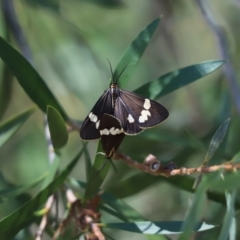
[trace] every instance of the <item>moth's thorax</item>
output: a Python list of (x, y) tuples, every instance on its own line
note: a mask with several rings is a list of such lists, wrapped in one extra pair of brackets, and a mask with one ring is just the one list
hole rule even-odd
[(111, 83), (110, 85), (111, 93), (113, 93), (117, 91), (118, 91), (118, 84), (116, 83)]
[(116, 83), (112, 83), (110, 86), (112, 99), (112, 107), (114, 112), (116, 99), (118, 97), (118, 93), (119, 89), (117, 84)]

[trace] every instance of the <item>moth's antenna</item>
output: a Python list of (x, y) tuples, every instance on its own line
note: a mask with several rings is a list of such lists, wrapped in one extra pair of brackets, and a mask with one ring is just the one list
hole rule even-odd
[(112, 81), (114, 81), (114, 76), (111, 64), (109, 60), (110, 59), (107, 59), (109, 63), (110, 68), (112, 76)]
[(118, 80), (126, 68), (129, 64), (129, 63), (124, 67), (116, 79), (115, 81), (114, 79), (114, 75), (111, 64), (109, 60), (110, 59), (107, 59), (109, 63), (110, 68), (112, 76), (112, 82), (117, 83)]
[(118, 76), (115, 82), (117, 82), (120, 77), (126, 68), (129, 64), (130, 63), (126, 64), (126, 65), (122, 70)]

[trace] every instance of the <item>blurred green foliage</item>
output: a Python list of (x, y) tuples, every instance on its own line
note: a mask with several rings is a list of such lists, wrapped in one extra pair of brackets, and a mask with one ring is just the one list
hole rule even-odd
[[(131, 91), (135, 90), (143, 95), (155, 98), (169, 110), (170, 116), (163, 124), (133, 137), (126, 136), (120, 148), (122, 152), (141, 162), (150, 153), (155, 155), (164, 164), (172, 161), (179, 167), (198, 167), (203, 163), (208, 147), (215, 132), (225, 119), (231, 118), (227, 134), (211, 160), (211, 165), (219, 164), (232, 159), (239, 151), (240, 136), (238, 132), (240, 124), (236, 98), (240, 99), (238, 95), (234, 97), (230, 81), (225, 74), (231, 65), (231, 73), (238, 77), (239, 33), (238, 29), (240, 5), (237, 1), (213, 1), (206, 3), (212, 18), (221, 28), (225, 37), (225, 45), (221, 45), (214, 30), (200, 10), (199, 2), (175, 1), (145, 1), (141, 0), (125, 1), (118, 0), (112, 1), (48, 0), (21, 0), (13, 1), (18, 21), (32, 55), (33, 69), (39, 76), (29, 69), (21, 59), (13, 57), (16, 51), (10, 53), (4, 44), (0, 50), (9, 60), (8, 68), (1, 60), (0, 65), (0, 133), (4, 143), (0, 150), (0, 197), (8, 200), (0, 202), (0, 227), (0, 239), (10, 239), (14, 237), (6, 234), (12, 231), (6, 223), (13, 224), (10, 217), (15, 216), (19, 220), (12, 229), (16, 231), (24, 227), (15, 239), (32, 239), (28, 228), (28, 224), (40, 221), (40, 217), (33, 216), (33, 212), (43, 208), (47, 197), (62, 185), (72, 168), (71, 177), (66, 183), (75, 190), (79, 197), (84, 196), (85, 186), (80, 186), (79, 182), (96, 181), (91, 175), (90, 168), (96, 153), (97, 141), (92, 141), (86, 147), (76, 131), (69, 133), (67, 145), (58, 152), (53, 170), (49, 171), (48, 141), (45, 136), (43, 112), (47, 104), (52, 105), (63, 115), (64, 120), (74, 124), (76, 130), (99, 97), (107, 87), (111, 75), (107, 59), (109, 59), (114, 69), (121, 70), (119, 62), (125, 50), (142, 30), (156, 18), (163, 16), (151, 40), (134, 71), (123, 80), (124, 88)], [(157, 177), (137, 171), (116, 160), (117, 175), (111, 166), (101, 188), (106, 190), (113, 195), (104, 195), (101, 210), (103, 222), (134, 221), (186, 221), (184, 227), (189, 227), (194, 219), (221, 226), (195, 235), (196, 239), (227, 239), (229, 228), (231, 233), (231, 239), (238, 239), (240, 235), (239, 229), (233, 227), (239, 225), (239, 218), (236, 212), (240, 207), (238, 192), (238, 174), (226, 174), (226, 182), (222, 185), (220, 173), (209, 174), (203, 181), (194, 195), (192, 187), (195, 176)], [(179, 85), (179, 81), (188, 83), (191, 76), (181, 74), (171, 86), (178, 90), (173, 92), (162, 86), (167, 95), (159, 99), (161, 92), (157, 95), (152, 91), (160, 88), (158, 81), (167, 82), (169, 76), (177, 75), (180, 69), (214, 59), (219, 59), (219, 68), (223, 60), (229, 60), (225, 66), (214, 72), (206, 67), (202, 75), (211, 74), (189, 85)], [(21, 53), (22, 49), (3, 11), (0, 11), (0, 36)], [(147, 235), (106, 229), (107, 234), (117, 239), (167, 239), (163, 236)], [(19, 191), (17, 195), (1, 195), (1, 190), (7, 190), (11, 193), (14, 188)], [(34, 183), (47, 173), (49, 173), (41, 186)], [(61, 219), (65, 208), (63, 200), (59, 207)], [(25, 110), (31, 108), (36, 104), (40, 107), (34, 113)], [(82, 148), (84, 152), (78, 162), (75, 158)], [(21, 76), (21, 81), (16, 81), (16, 70)], [(122, 63), (133, 60), (132, 56), (128, 56)], [(50, 240), (51, 231), (42, 238)], [(58, 176), (52, 181), (57, 168), (60, 172)], [(228, 58), (224, 59), (223, 50), (228, 51)], [(187, 232), (185, 236), (181, 234), (180, 239), (188, 239)], [(13, 123), (14, 128), (6, 130)], [(14, 70), (9, 64), (14, 64)], [(99, 186), (93, 185), (94, 189)]]

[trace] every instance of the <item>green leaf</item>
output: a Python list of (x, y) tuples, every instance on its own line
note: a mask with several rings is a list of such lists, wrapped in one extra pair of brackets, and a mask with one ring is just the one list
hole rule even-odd
[(67, 143), (68, 139), (68, 134), (65, 122), (61, 115), (56, 109), (51, 106), (47, 106), (47, 117), (49, 129), (53, 146), (56, 149), (58, 149), (62, 147)]
[(240, 172), (233, 172), (229, 174), (227, 174), (223, 179), (219, 172), (218, 175), (213, 179), (209, 185), (211, 188), (217, 191), (220, 191), (233, 190), (239, 187), (240, 186), (240, 182), (239, 180), (240, 176)]
[[(142, 191), (148, 187), (160, 182), (166, 182), (171, 184), (177, 188), (191, 193), (194, 193), (195, 190), (192, 188), (195, 178), (188, 176), (175, 176), (167, 178), (166, 177), (158, 176), (156, 180), (156, 176), (150, 175), (146, 173), (139, 173), (124, 180), (115, 185), (109, 189), (107, 191), (116, 197), (121, 198), (129, 197)], [(230, 175), (225, 177), (225, 181), (221, 180), (218, 178), (213, 183), (212, 189), (217, 190), (225, 191), (226, 189), (231, 190), (238, 187), (238, 182), (239, 175), (235, 174)], [(208, 190), (207, 193), (208, 199), (226, 205), (224, 193), (213, 191)], [(240, 210), (240, 201), (236, 201), (235, 207)], [(140, 182), (142, 184), (135, 184)], [(141, 180), (144, 179), (144, 181)]]
[[(184, 146), (193, 147), (197, 149), (200, 149), (193, 145), (192, 139), (190, 139), (184, 136), (179, 136), (168, 131), (164, 131), (160, 129), (157, 130), (159, 131), (144, 131), (137, 137), (144, 140), (145, 141), (150, 141), (148, 140), (159, 142), (174, 144), (177, 144), (178, 146), (182, 145)], [(201, 140), (197, 140), (200, 142), (201, 142)]]
[(87, 180), (88, 180), (90, 176), (90, 172), (92, 167), (91, 158), (87, 147), (85, 147), (84, 150), (85, 163), (86, 175)]
[(54, 179), (56, 174), (57, 173), (60, 161), (59, 157), (56, 153), (52, 163), (49, 167), (49, 172), (48, 170), (47, 176), (43, 182), (41, 188), (42, 189), (46, 188)]
[[(202, 213), (203, 206), (205, 202), (205, 194), (207, 189), (210, 188), (216, 189), (216, 183), (222, 183), (223, 187), (222, 190), (227, 189), (226, 186), (233, 188), (235, 187), (231, 185), (230, 187), (231, 183), (225, 184), (226, 183), (225, 178), (231, 177), (234, 174), (227, 175), (224, 179), (224, 180), (221, 178), (222, 181), (218, 181), (220, 180), (220, 176), (219, 172), (215, 172), (208, 175), (204, 175), (203, 179), (197, 189), (193, 197), (192, 203), (190, 208), (188, 212), (186, 220), (183, 226), (184, 234), (183, 233), (179, 239), (183, 240), (184, 239), (190, 239), (191, 233), (192, 230), (195, 222), (201, 217)], [(239, 179), (239, 173), (237, 178), (236, 177), (235, 182)], [(235, 206), (239, 207), (239, 201)], [(228, 201), (227, 206), (229, 206), (229, 202)], [(222, 199), (222, 195), (218, 195), (221, 197)], [(235, 204), (232, 201), (231, 204)], [(220, 186), (219, 184), (219, 188), (220, 190)], [(235, 188), (237, 187), (236, 185)]]
[(145, 84), (136, 90), (134, 92), (143, 96), (147, 97), (151, 99), (156, 99), (170, 93), (195, 81), (211, 73), (220, 67), (226, 62), (222, 60), (210, 60), (212, 61), (208, 61), (193, 65), (171, 72), (159, 77), (156, 79), (150, 82)]
[[(225, 195), (221, 192), (215, 192), (218, 190), (220, 191), (231, 190), (238, 187), (240, 185), (235, 186), (236, 183), (238, 183), (239, 175), (237, 174), (229, 174), (231, 175), (224, 177), (224, 182), (219, 173), (210, 173), (209, 176), (214, 175), (214, 178), (211, 178), (211, 184), (209, 184), (209, 188), (214, 189), (214, 192), (213, 190), (209, 190), (206, 192), (207, 194), (208, 199), (216, 202), (226, 206)], [(168, 177), (170, 178), (162, 177), (157, 177), (173, 185), (178, 188), (186, 191), (192, 193), (196, 192), (195, 191), (192, 187), (195, 179), (193, 177), (187, 176), (176, 176), (172, 177)], [(235, 207), (240, 210), (240, 200), (236, 200)], [(235, 185), (234, 182), (235, 181)]]
[(126, 4), (121, 0), (114, 0), (116, 1), (108, 0), (88, 0), (89, 4), (90, 3), (96, 4), (102, 7), (109, 8), (116, 8), (120, 9), (119, 8), (124, 6)]
[(11, 187), (3, 190), (0, 190), (0, 201), (4, 201), (10, 198), (16, 197), (17, 196), (31, 189), (37, 185), (44, 180), (45, 177), (46, 179), (46, 174), (42, 176), (41, 177), (36, 179), (29, 183), (28, 183), (18, 186)]
[[(116, 197), (121, 198), (123, 198), (131, 196), (140, 192), (153, 184), (157, 182), (156, 176), (151, 175), (146, 173), (140, 173), (132, 176), (117, 183), (110, 187), (110, 189), (106, 190)], [(135, 184), (137, 183), (142, 183), (140, 184)], [(145, 179), (144, 180), (144, 181), (141, 180)]]
[(105, 158), (105, 155), (102, 155), (102, 147), (100, 141), (98, 143), (97, 151), (95, 157), (94, 163), (91, 169), (91, 170), (85, 193), (85, 199), (89, 199), (93, 197), (96, 194), (104, 180), (106, 176), (110, 166), (111, 160)]
[[(202, 165), (203, 167), (206, 166), (213, 155), (218, 148), (220, 144), (223, 140), (225, 136), (229, 124), (230, 118), (228, 118), (228, 119), (224, 121), (222, 125), (218, 128), (213, 137), (211, 141), (206, 155)], [(200, 182), (202, 177), (202, 173), (200, 173), (196, 179), (194, 183), (193, 188), (196, 188), (199, 183)]]
[(127, 66), (127, 67), (122, 74), (121, 77), (118, 82), (122, 89), (128, 83), (129, 79), (142, 56), (159, 24), (161, 18), (157, 18), (146, 27), (140, 33), (133, 41), (125, 51), (115, 71), (114, 72), (114, 76), (115, 78), (119, 76), (123, 69)]
[[(164, 221), (161, 222), (159, 221), (154, 222), (150, 221), (146, 221), (144, 222), (137, 222), (129, 223), (131, 222), (126, 223), (122, 222), (116, 223), (107, 223), (103, 225), (103, 227), (117, 229), (138, 233), (149, 234), (154, 234), (152, 235), (158, 234), (162, 234), (166, 235), (173, 234), (178, 234), (182, 232), (181, 229), (183, 222), (181, 221), (168, 221), (170, 222)], [(213, 228), (216, 226), (208, 224), (204, 222), (200, 222), (198, 223), (197, 223), (194, 231), (197, 232), (208, 230)]]
[(0, 233), (1, 239), (11, 239), (23, 228), (27, 226), (37, 219), (38, 218), (32, 214), (36, 211), (45, 203), (49, 196), (53, 194), (63, 183), (66, 178), (70, 173), (78, 161), (83, 152), (83, 150), (81, 150), (76, 156), (67, 166), (54, 180), (54, 181), (41, 191), (33, 198), (17, 210), (0, 221)]
[(238, 152), (237, 152), (234, 156), (231, 161), (233, 163), (239, 163), (240, 161), (240, 151)]
[(188, 140), (190, 145), (194, 148), (200, 151), (205, 152), (207, 148), (206, 144), (194, 134), (190, 131), (189, 130), (185, 130), (184, 133)]
[(210, 143), (205, 159), (203, 165), (205, 166), (209, 161), (219, 146), (220, 144), (223, 140), (227, 131), (230, 119), (229, 117), (228, 119), (224, 121), (222, 125), (218, 128), (213, 137)]
[(46, 112), (47, 105), (51, 105), (58, 110), (65, 120), (68, 120), (69, 118), (61, 106), (52, 93), (49, 89), (44, 81), (37, 72), (27, 60), (16, 50), (2, 38), (0, 36), (0, 57), (5, 63), (16, 77), (23, 88), (32, 101), (36, 103), (43, 112)]
[(7, 66), (5, 65), (3, 69), (3, 75), (0, 80), (0, 119), (3, 116), (11, 100), (12, 96), (13, 74), (12, 76), (12, 74)]
[(204, 204), (206, 196), (206, 194), (205, 194), (208, 187), (208, 185), (207, 178), (204, 178), (202, 182), (201, 182), (194, 195), (192, 201), (190, 208), (189, 208), (184, 222), (182, 228), (182, 233), (179, 237), (178, 240), (183, 240), (190, 239), (192, 235), (194, 229), (196, 225), (197, 224), (201, 214), (202, 214), (202, 211)]
[(232, 235), (233, 233), (232, 239), (236, 239), (236, 229), (232, 228), (234, 226), (232, 226), (236, 220), (235, 217), (234, 204), (236, 196), (236, 191), (233, 191), (233, 193), (226, 193), (227, 211), (223, 222), (223, 226), (222, 226), (220, 234), (218, 238), (218, 240), (224, 240), (228, 239), (228, 235), (232, 234), (230, 233), (231, 229), (233, 231)]
[(10, 139), (13, 135), (23, 124), (29, 117), (34, 111), (34, 109), (30, 109), (8, 120), (3, 123), (1, 123), (0, 128), (0, 146), (1, 146)]
[(38, 7), (38, 6), (46, 8), (50, 10), (52, 10), (58, 12), (60, 9), (60, 5), (59, 0), (27, 0), (25, 1), (29, 4), (34, 6), (32, 7)]
[(145, 218), (141, 216), (139, 212), (138, 212), (133, 208), (127, 204), (127, 203), (120, 199), (115, 198), (115, 197), (110, 194), (106, 192), (104, 192), (101, 196), (102, 201), (106, 203), (113, 209), (117, 212), (117, 216), (125, 221), (142, 221), (146, 220)]

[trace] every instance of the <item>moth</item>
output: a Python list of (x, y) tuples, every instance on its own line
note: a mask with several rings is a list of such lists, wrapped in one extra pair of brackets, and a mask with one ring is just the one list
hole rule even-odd
[[(98, 100), (94, 106), (91, 111), (85, 119), (80, 130), (80, 137), (85, 140), (90, 140), (99, 139), (103, 137), (103, 135), (101, 135), (99, 127), (104, 125), (104, 121), (109, 121), (117, 125), (117, 119), (122, 127), (124, 134), (129, 135), (135, 135), (141, 132), (145, 129), (153, 127), (159, 124), (165, 120), (169, 115), (169, 114), (166, 108), (157, 102), (141, 96), (132, 92), (125, 90), (119, 88), (117, 82), (125, 68), (123, 70), (117, 78), (118, 79), (114, 80), (113, 73), (111, 67), (112, 80), (109, 87)], [(106, 116), (102, 118), (103, 114), (107, 114), (112, 116), (116, 118), (115, 120), (112, 118)], [(111, 124), (109, 127), (111, 128)]]
[(110, 85), (108, 90), (104, 92), (102, 96), (98, 100), (94, 106), (91, 111), (85, 119), (80, 130), (80, 137), (85, 140), (92, 140), (101, 138), (99, 129), (100, 121), (101, 116), (105, 113), (113, 116), (119, 120), (123, 128), (124, 134), (129, 135), (135, 135), (143, 131), (144, 129), (153, 127), (161, 123), (167, 118), (169, 114), (166, 108), (159, 103), (155, 101), (143, 97), (135, 93), (124, 90), (119, 88), (117, 82), (113, 81)]

